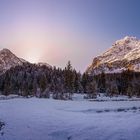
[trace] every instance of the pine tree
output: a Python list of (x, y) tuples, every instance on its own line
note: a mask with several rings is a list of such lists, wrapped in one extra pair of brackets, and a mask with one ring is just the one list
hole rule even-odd
[(47, 80), (45, 75), (43, 73), (40, 77), (39, 84), (39, 86), (41, 90), (41, 92), (44, 92), (46, 88), (47, 84)]
[(99, 76), (98, 86), (99, 90), (99, 92), (104, 93), (106, 92), (106, 86), (105, 88), (106, 82), (105, 73), (103, 71)]
[(74, 81), (74, 92), (76, 93), (80, 93), (82, 91), (81, 82), (81, 76), (80, 72), (78, 73), (77, 74), (76, 70), (73, 71)]
[(91, 81), (93, 82), (88, 83), (86, 89), (87, 87), (87, 94), (88, 98), (96, 98), (97, 94), (97, 84), (95, 80)]
[(74, 88), (74, 75), (71, 63), (69, 60), (68, 63), (64, 71), (64, 77), (65, 81), (64, 79), (65, 83), (65, 88), (66, 92), (70, 94), (70, 97), (72, 92), (73, 94)]
[(87, 93), (87, 86), (89, 82), (89, 77), (87, 73), (84, 73), (82, 77), (82, 79), (81, 83), (83, 88), (83, 92), (86, 93)]

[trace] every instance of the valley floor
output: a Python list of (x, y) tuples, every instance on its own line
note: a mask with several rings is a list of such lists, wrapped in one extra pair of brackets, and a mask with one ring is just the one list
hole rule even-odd
[(26, 99), (22, 98), (18, 98), (6, 100), (0, 100), (0, 122), (4, 122), (5, 124), (0, 131), (0, 140), (140, 140), (140, 101), (109, 101), (101, 102), (84, 100), (76, 95), (73, 101), (64, 101), (49, 99), (42, 99), (32, 98)]

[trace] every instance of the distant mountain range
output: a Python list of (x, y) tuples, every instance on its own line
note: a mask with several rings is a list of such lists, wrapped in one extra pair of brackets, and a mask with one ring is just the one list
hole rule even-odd
[(128, 69), (131, 70), (138, 72), (140, 72), (140, 40), (135, 37), (131, 37), (127, 36), (122, 39), (117, 41), (113, 44), (111, 48), (102, 54), (94, 58), (92, 64), (87, 68), (86, 72), (91, 75), (97, 75), (103, 72), (106, 73), (120, 73), (123, 71)]
[[(19, 65), (23, 65), (25, 63), (29, 63), (29, 64), (31, 63), (21, 58), (19, 58), (8, 49), (5, 49), (5, 48), (1, 50), (0, 53), (0, 74), (5, 72), (11, 68), (12, 67), (14, 67)], [(52, 67), (48, 64), (46, 63), (38, 63), (36, 64), (40, 66), (44, 65), (48, 67)]]

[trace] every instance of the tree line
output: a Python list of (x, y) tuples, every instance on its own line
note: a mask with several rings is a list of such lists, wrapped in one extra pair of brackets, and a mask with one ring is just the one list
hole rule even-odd
[(70, 61), (69, 61), (64, 69), (53, 67), (48, 67), (45, 65), (40, 66), (35, 64), (26, 63), (21, 66), (12, 67), (11, 69), (7, 70), (4, 74), (0, 75), (0, 91), (2, 95), (16, 94), (27, 97), (31, 96), (35, 96), (41, 98), (50, 98), (50, 94), (54, 99), (61, 99), (65, 100), (68, 99), (72, 99), (73, 92), (74, 93), (85, 93), (87, 98), (94, 98), (100, 93), (104, 93), (108, 96), (121, 95), (127, 95), (130, 97), (135, 95), (136, 96), (140, 96), (140, 73), (131, 71), (128, 70), (121, 73), (108, 74), (102, 73), (98, 75), (93, 76), (89, 75), (86, 73), (81, 74), (81, 73), (76, 71), (72, 66)]
[(4, 74), (0, 75), (0, 90), (1, 94), (6, 95), (13, 94), (17, 94), (19, 95), (28, 97), (29, 96), (44, 97), (49, 98), (51, 92), (54, 99), (71, 99), (73, 93), (81, 93), (82, 91), (81, 78), (81, 73), (72, 68), (72, 66), (70, 60), (64, 69), (62, 69), (54, 67), (48, 67), (45, 65), (40, 66), (35, 64), (26, 63), (21, 66), (12, 67), (11, 69), (6, 71)]
[[(133, 96), (140, 97), (140, 72), (138, 72), (130, 71), (129, 69), (127, 70), (126, 70), (121, 73), (114, 73), (106, 74), (103, 72), (100, 74), (89, 78), (89, 79), (86, 86), (84, 85), (85, 89), (86, 87), (85, 91), (87, 91), (87, 94), (89, 98), (93, 98), (97, 96), (99, 93), (103, 93), (107, 96), (111, 96), (109, 97), (120, 95), (125, 95), (131, 97)], [(88, 75), (87, 77), (89, 77)]]

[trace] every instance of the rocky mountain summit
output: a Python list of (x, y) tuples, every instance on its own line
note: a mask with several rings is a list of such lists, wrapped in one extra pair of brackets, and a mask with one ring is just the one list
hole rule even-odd
[(23, 60), (19, 58), (10, 51), (11, 50), (6, 49), (2, 49), (0, 52), (0, 73), (2, 73), (11, 68), (12, 67), (14, 67), (18, 65), (22, 65), (25, 61), (25, 59), (23, 62)]
[(123, 71), (123, 70), (127, 70), (127, 69), (135, 71), (140, 71), (140, 40), (135, 37), (131, 37), (127, 36), (122, 39), (117, 41), (113, 44), (111, 48), (102, 54), (94, 58), (92, 64), (87, 68), (86, 72), (89, 74), (93, 75), (97, 75), (103, 72), (106, 73), (119, 73)]
[[(30, 64), (31, 63), (23, 59), (18, 57), (14, 54), (8, 49), (5, 48), (1, 50), (0, 53), (0, 74), (1, 74), (7, 71), (8, 70), (12, 67), (13, 67), (20, 65), (24, 65), (22, 64), (26, 63)], [(51, 67), (50, 65), (46, 63), (40, 63), (42, 62), (38, 63), (35, 65), (41, 66), (46, 65), (44, 66)]]

